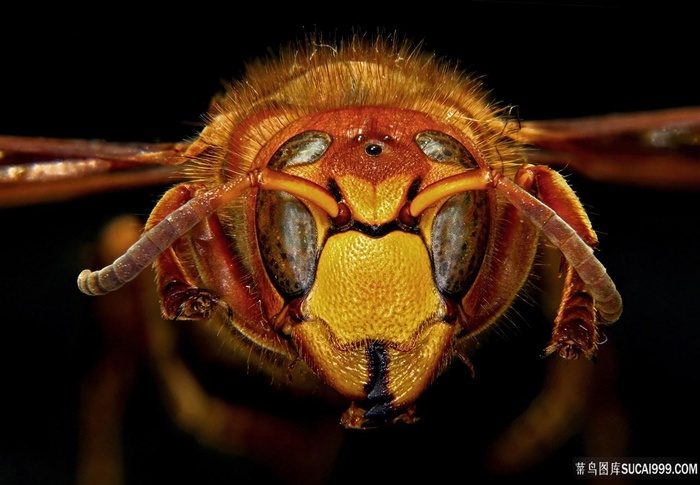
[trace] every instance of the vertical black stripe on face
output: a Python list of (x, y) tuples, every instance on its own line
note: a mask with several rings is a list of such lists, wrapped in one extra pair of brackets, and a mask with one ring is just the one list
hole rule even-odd
[(370, 380), (365, 386), (367, 393), (367, 398), (364, 404), (368, 410), (366, 411), (365, 416), (366, 420), (362, 427), (372, 427), (381, 426), (390, 422), (401, 412), (395, 409), (391, 405), (394, 397), (389, 390), (388, 385), (388, 369), (390, 360), (388, 353), (384, 344), (377, 342), (373, 342), (368, 345), (367, 352), (368, 356)]

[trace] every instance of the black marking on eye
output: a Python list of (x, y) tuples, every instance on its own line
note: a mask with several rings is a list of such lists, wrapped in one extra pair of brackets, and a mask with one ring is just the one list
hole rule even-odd
[(291, 138), (280, 147), (271, 158), (268, 164), (269, 167), (276, 170), (282, 170), (285, 168), (313, 163), (319, 160), (325, 153), (332, 142), (331, 136), (324, 132), (311, 130), (301, 133)]

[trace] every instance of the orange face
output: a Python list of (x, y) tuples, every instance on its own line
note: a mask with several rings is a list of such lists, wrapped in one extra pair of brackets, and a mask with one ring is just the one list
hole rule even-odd
[(262, 350), (305, 362), (311, 370), (352, 404), (341, 420), (348, 427), (368, 427), (413, 419), (413, 403), (456, 352), (456, 343), (486, 329), (508, 309), (530, 273), (541, 233), (561, 250), (566, 283), (548, 352), (569, 358), (594, 356), (599, 341), (597, 322), (615, 322), (621, 311), (621, 298), (591, 248), (598, 243), (584, 209), (561, 175), (543, 166), (528, 165), (525, 148), (516, 142), (508, 122), (486, 98), (475, 81), (406, 45), (381, 40), (371, 43), (357, 37), (336, 49), (315, 41), (284, 54), (278, 59), (251, 66), (244, 81), (213, 101), (208, 125), (186, 150), (188, 181), (171, 188), (153, 210), (143, 237), (113, 264), (97, 272), (84, 271), (77, 282), (87, 294), (99, 294), (119, 288), (154, 260), (164, 317), (175, 319), (206, 319), (219, 306), (231, 329)]
[(327, 383), (368, 410), (366, 423), (392, 421), (413, 402), (446, 362), (460, 327), (455, 310), (472, 285), (486, 252), (489, 230), (489, 202), (486, 192), (456, 195), (443, 201), (410, 225), (400, 220), (401, 209), (425, 187), (442, 179), (479, 167), (465, 146), (453, 137), (436, 130), (436, 123), (423, 113), (399, 109), (369, 108), (339, 109), (303, 118), (289, 127), (289, 131), (305, 129), (281, 145), (267, 163), (269, 168), (301, 177), (329, 190), (348, 209), (341, 220), (334, 220), (294, 196), (284, 193), (260, 191), (251, 217), (256, 218), (257, 242), (267, 277), (290, 310), (275, 325), (304, 360)]

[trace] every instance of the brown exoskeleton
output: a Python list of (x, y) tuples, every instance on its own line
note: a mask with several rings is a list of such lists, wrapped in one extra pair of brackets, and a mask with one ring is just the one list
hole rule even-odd
[[(68, 160), (84, 158), (77, 149), (85, 146), (91, 157), (108, 162), (184, 164), (187, 181), (169, 191), (152, 213), (147, 238), (115, 266), (80, 280), (90, 294), (113, 289), (155, 260), (164, 315), (176, 319), (224, 318), (236, 333), (272, 354), (284, 355), (298, 367), (307, 366), (353, 403), (342, 420), (347, 426), (364, 427), (413, 419), (412, 403), (455, 354), (454, 344), (490, 326), (510, 304), (528, 275), (541, 231), (563, 252), (566, 287), (549, 349), (569, 357), (594, 355), (598, 339), (596, 324), (617, 319), (620, 296), (591, 252), (596, 240), (582, 207), (561, 177), (547, 167), (531, 164), (537, 158), (526, 149), (530, 143), (561, 153), (575, 168), (579, 147), (587, 158), (594, 151), (579, 128), (568, 138), (565, 124), (524, 124), (522, 128), (485, 100), (476, 82), (402, 46), (354, 41), (338, 50), (313, 44), (252, 70), (247, 81), (214, 102), (210, 122), (197, 141), (114, 154), (105, 143), (95, 147), (67, 142)], [(610, 137), (615, 123), (641, 130), (645, 118), (610, 119), (605, 132)], [(20, 141), (19, 149), (4, 139), (5, 161), (28, 145)], [(684, 113), (674, 111), (668, 119), (683, 126)], [(690, 110), (688, 120), (697, 119), (697, 113)], [(6, 177), (24, 178), (8, 171)]]
[(163, 314), (168, 319), (208, 320), (216, 310), (253, 345), (307, 364), (321, 379), (353, 403), (341, 420), (348, 427), (366, 427), (414, 419), (413, 403), (452, 358), (457, 342), (483, 331), (508, 308), (530, 273), (541, 233), (562, 252), (565, 288), (548, 351), (567, 358), (594, 357), (599, 340), (597, 324), (615, 322), (621, 311), (620, 295), (593, 253), (598, 240), (579, 201), (561, 176), (547, 167), (529, 164), (522, 146), (513, 140), (509, 125), (480, 93), (477, 83), (404, 46), (383, 41), (372, 43), (355, 39), (337, 49), (311, 43), (251, 69), (245, 81), (214, 101), (207, 127), (182, 153), (163, 152), (187, 163), (187, 181), (170, 190), (152, 212), (143, 237), (124, 256), (99, 272), (84, 271), (77, 281), (82, 291), (93, 296), (118, 289), (155, 261)]

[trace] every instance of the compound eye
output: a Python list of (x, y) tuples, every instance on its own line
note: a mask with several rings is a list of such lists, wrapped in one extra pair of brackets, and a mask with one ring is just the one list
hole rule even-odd
[(318, 246), (317, 242), (318, 236), (315, 220), (307, 207), (296, 197), (284, 192), (261, 191), (258, 196), (257, 205), (257, 237), (261, 256), (266, 270), (273, 284), (282, 296), (288, 301), (309, 291), (315, 279)]
[(317, 131), (305, 131), (291, 138), (280, 147), (271, 158), (267, 166), (276, 170), (282, 170), (288, 167), (310, 164), (319, 160), (325, 153), (332, 142), (331, 136), (325, 132)]
[(428, 130), (418, 133), (415, 137), (415, 141), (424, 154), (433, 161), (440, 163), (456, 163), (468, 168), (477, 168), (478, 164), (471, 154), (464, 145), (454, 138), (447, 134), (441, 132)]
[(489, 230), (489, 212), (488, 197), (484, 191), (479, 192), (467, 192), (453, 196), (445, 202), (435, 215), (432, 225), (430, 250), (434, 266), (434, 275), (437, 286), (443, 294), (458, 298), (463, 297), (473, 284), (478, 273), (487, 250)]

